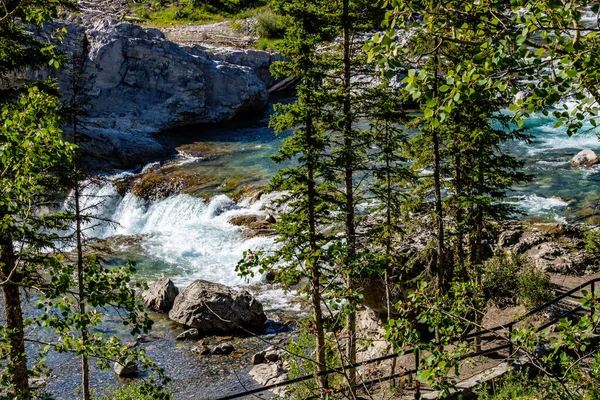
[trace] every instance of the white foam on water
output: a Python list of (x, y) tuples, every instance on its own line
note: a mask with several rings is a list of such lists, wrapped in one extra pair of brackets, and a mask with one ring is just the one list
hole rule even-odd
[(300, 302), (290, 302), (290, 297), (294, 296), (294, 293), (288, 292), (282, 289), (270, 289), (265, 291), (258, 294), (257, 297), (264, 305), (265, 312), (276, 310), (279, 311), (283, 310), (288, 311), (294, 311), (298, 312), (302, 310)]
[(246, 280), (237, 276), (235, 266), (242, 257), (244, 251), (251, 249), (255, 251), (271, 251), (274, 247), (274, 238), (258, 237), (247, 240), (243, 237), (241, 229), (229, 223), (230, 217), (257, 213), (256, 209), (241, 206), (223, 194), (215, 197), (208, 201), (185, 194), (181, 194), (155, 201), (143, 200), (130, 193), (121, 198), (112, 183), (109, 182), (88, 193), (88, 206), (101, 199), (98, 209), (99, 215), (104, 219), (117, 222), (113, 225), (104, 223), (87, 233), (102, 239), (114, 235), (131, 235), (148, 234), (142, 245), (148, 256), (176, 266), (183, 270), (184, 274), (172, 278), (177, 285), (185, 286), (195, 279), (203, 279), (235, 287), (259, 281), (260, 275)]
[(584, 179), (587, 179), (599, 173), (600, 173), (600, 164), (597, 164), (590, 167), (578, 167), (582, 174)]
[(551, 216), (556, 220), (562, 218), (556, 213), (568, 207), (569, 203), (561, 199), (552, 197), (548, 198), (535, 195), (522, 195), (520, 196), (514, 196), (509, 198), (509, 200), (513, 200), (521, 210), (532, 216)]
[(575, 134), (569, 137), (564, 131), (554, 130), (552, 127), (544, 126), (542, 127), (537, 127), (534, 129), (543, 131), (544, 133), (536, 137), (534, 145), (529, 146), (528, 151), (529, 154), (537, 154), (545, 152), (549, 150), (562, 150), (571, 149), (574, 151), (579, 151), (588, 148), (594, 150), (600, 149), (600, 142), (595, 134), (591, 133), (587, 133)]
[(568, 161), (554, 161), (541, 160), (537, 161), (537, 164), (543, 165), (554, 166), (563, 166), (568, 165), (571, 163)]
[(204, 157), (194, 156), (191, 155), (181, 151), (178, 151), (177, 160), (173, 163), (177, 166), (181, 166), (186, 164), (193, 163), (197, 161), (205, 159)]
[(161, 163), (159, 162), (153, 162), (146, 165), (142, 168), (141, 173), (142, 174), (146, 173), (154, 169), (158, 169), (161, 165)]

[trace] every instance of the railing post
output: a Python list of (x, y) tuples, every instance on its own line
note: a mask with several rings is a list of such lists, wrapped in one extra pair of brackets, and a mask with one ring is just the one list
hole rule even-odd
[[(591, 284), (591, 293), (594, 299), (595, 300), (596, 300), (595, 289), (595, 281), (592, 281)], [(593, 318), (594, 313), (592, 308), (590, 311), (590, 317)]]
[(512, 322), (511, 321), (508, 325), (508, 333), (509, 347), (508, 362), (510, 366), (512, 363), (512, 357), (514, 349), (514, 347), (512, 339), (513, 327), (514, 323)]
[(419, 361), (420, 355), (420, 351), (419, 347), (414, 349), (415, 363), (415, 393), (414, 397), (416, 400), (420, 400), (421, 398), (420, 390), (419, 386), (419, 382), (417, 378), (417, 376), (419, 368), (420, 360)]

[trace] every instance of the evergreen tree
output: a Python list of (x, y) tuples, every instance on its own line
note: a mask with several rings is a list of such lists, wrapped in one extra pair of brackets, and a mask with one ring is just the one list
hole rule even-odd
[[(238, 267), (242, 274), (252, 273), (254, 267), (261, 265), (260, 271), (278, 269), (279, 280), (290, 281), (299, 276), (309, 276), (308, 296), (311, 302), (313, 314), (310, 331), (315, 334), (315, 361), (317, 372), (323, 373), (327, 368), (325, 329), (322, 310), (324, 299), (324, 284), (332, 268), (333, 237), (327, 234), (325, 228), (331, 221), (330, 211), (335, 189), (335, 177), (332, 173), (328, 152), (330, 141), (323, 126), (323, 117), (327, 112), (325, 107), (329, 100), (323, 89), (324, 75), (330, 69), (326, 55), (317, 49), (325, 41), (330, 40), (334, 32), (330, 27), (328, 16), (325, 12), (325, 2), (318, 0), (280, 2), (282, 14), (288, 16), (291, 22), (280, 50), (289, 61), (274, 64), (273, 69), (278, 76), (299, 76), (300, 81), (297, 90), (297, 99), (293, 104), (278, 105), (271, 124), (279, 134), (294, 127), (293, 135), (285, 139), (274, 161), (295, 160), (296, 166), (280, 170), (270, 184), (270, 190), (283, 192), (279, 203), (285, 207), (277, 223), (279, 250), (263, 259), (249, 251)], [(327, 375), (318, 375), (319, 386), (323, 394), (329, 385)]]
[(389, 82), (368, 91), (364, 107), (367, 111), (366, 116), (371, 127), (367, 133), (371, 144), (368, 160), (370, 181), (369, 190), (371, 196), (366, 202), (373, 205), (367, 209), (372, 222), (368, 227), (366, 235), (376, 262), (375, 271), (383, 274), (387, 314), (388, 321), (392, 318), (393, 308), (391, 276), (407, 272), (407, 267), (402, 261), (402, 255), (398, 250), (407, 231), (405, 222), (409, 219), (407, 206), (410, 202), (410, 186), (416, 182), (416, 176), (411, 169), (409, 161), (406, 157), (406, 149), (409, 139), (407, 130), (402, 124), (409, 121), (409, 117), (402, 107), (402, 99), (390, 89)]

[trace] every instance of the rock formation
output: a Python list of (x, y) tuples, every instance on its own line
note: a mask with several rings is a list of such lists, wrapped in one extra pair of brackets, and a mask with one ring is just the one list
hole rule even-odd
[(584, 239), (585, 230), (583, 226), (569, 224), (541, 223), (530, 226), (515, 222), (506, 226), (498, 240), (499, 249), (523, 255), (538, 269), (546, 272), (573, 275), (580, 275), (592, 273), (598, 270), (598, 265), (593, 255), (586, 251)]
[[(249, 50), (243, 51), (179, 45), (168, 40), (160, 30), (143, 28), (137, 25), (109, 20), (96, 20), (84, 26), (76, 23), (58, 22), (46, 25), (48, 33), (65, 26), (68, 34), (61, 47), (70, 59), (69, 64), (60, 70), (30, 71), (19, 77), (14, 77), (12, 84), (20, 84), (25, 79), (41, 79), (51, 76), (58, 80), (62, 95), (67, 102), (72, 101), (74, 83), (80, 88), (76, 101), (79, 107), (79, 126), (84, 138), (81, 143), (84, 152), (93, 156), (94, 166), (132, 167), (171, 153), (172, 149), (166, 147), (157, 140), (156, 134), (191, 124), (215, 123), (228, 120), (241, 113), (263, 108), (268, 100), (267, 84), (272, 80), (267, 70), (275, 57), (269, 53)], [(68, 135), (69, 126), (64, 128)]]

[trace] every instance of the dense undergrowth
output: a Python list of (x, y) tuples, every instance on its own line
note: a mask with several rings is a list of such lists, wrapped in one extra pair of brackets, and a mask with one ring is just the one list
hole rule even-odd
[(231, 18), (243, 17), (248, 10), (266, 5), (264, 0), (184, 0), (176, 1), (153, 0), (146, 2), (131, 2), (130, 7), (137, 17), (149, 23), (161, 26), (178, 25), (188, 23), (216, 22)]

